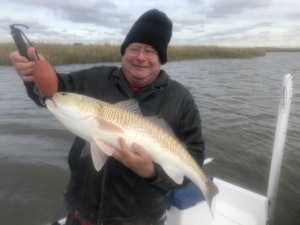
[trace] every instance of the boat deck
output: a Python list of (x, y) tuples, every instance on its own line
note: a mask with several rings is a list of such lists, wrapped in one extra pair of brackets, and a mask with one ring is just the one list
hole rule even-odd
[(174, 206), (167, 212), (167, 218), (166, 225), (199, 225), (199, 220), (201, 224), (210, 225), (265, 225), (268, 220), (268, 215), (267, 211), (268, 207), (268, 201), (267, 197), (258, 194), (234, 185), (216, 178), (213, 180), (219, 189), (219, 194), (215, 196), (212, 206), (213, 217), (206, 201), (202, 201), (190, 208), (181, 210)]

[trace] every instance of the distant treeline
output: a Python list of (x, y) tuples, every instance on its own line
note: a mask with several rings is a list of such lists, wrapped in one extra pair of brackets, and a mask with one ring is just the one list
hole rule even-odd
[[(88, 45), (76, 44), (72, 45), (58, 44), (47, 44), (35, 43), (34, 45), (37, 51), (43, 55), (52, 65), (71, 64), (78, 64), (104, 62), (121, 62), (120, 46), (107, 44), (101, 45)], [(281, 48), (245, 48), (223, 47), (213, 46), (185, 45), (177, 46), (169, 46), (168, 51), (168, 60), (173, 61), (197, 59), (235, 58), (248, 58), (262, 56), (266, 55), (266, 51), (279, 51)], [(17, 49), (13, 43), (0, 43), (0, 65), (11, 65), (9, 54)], [(292, 50), (290, 49), (282, 49), (282, 51)]]

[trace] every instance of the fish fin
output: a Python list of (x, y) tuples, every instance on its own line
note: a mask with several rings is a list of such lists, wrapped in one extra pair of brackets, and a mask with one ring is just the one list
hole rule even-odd
[(181, 141), (176, 135), (169, 124), (162, 118), (160, 118), (156, 116), (148, 116), (150, 117), (146, 117), (149, 121), (155, 124), (171, 136), (173, 137), (173, 139), (177, 140), (177, 144), (183, 147), (183, 148), (187, 148), (187, 147), (184, 142)]
[[(178, 140), (178, 144), (181, 144), (185, 149), (186, 147), (183, 142), (179, 140), (179, 139), (175, 134), (171, 127), (164, 119), (157, 116), (145, 116), (146, 119), (158, 126), (170, 135), (175, 139)], [(143, 114), (141, 110), (137, 100), (135, 99), (130, 99), (128, 100), (119, 102), (113, 105), (120, 108), (136, 114), (142, 116), (143, 116)]]
[(91, 151), (90, 143), (89, 142), (86, 142), (86, 144), (82, 150), (81, 155), (80, 154), (81, 158), (83, 158), (91, 154), (91, 153), (90, 149)]
[(208, 204), (211, 210), (212, 201), (215, 195), (217, 195), (219, 192), (218, 188), (213, 181), (209, 179), (210, 180), (206, 181), (206, 185), (208, 189), (207, 198), (207, 200), (206, 198)]
[(105, 131), (113, 133), (122, 133), (123, 135), (124, 131), (122, 128), (121, 128), (109, 122), (102, 119), (98, 119), (99, 125), (100, 128)]
[(168, 122), (165, 122), (165, 120), (159, 117), (155, 116), (148, 116), (150, 117), (145, 117), (149, 120), (153, 123), (154, 123), (166, 132), (167, 132), (173, 136), (176, 137), (175, 133), (174, 132), (170, 126), (170, 125), (166, 123)]
[(100, 171), (103, 166), (105, 163), (108, 157), (107, 156), (104, 152), (100, 150), (98, 146), (96, 144), (92, 143), (90, 146), (91, 151), (92, 159), (94, 166), (97, 171)]
[(99, 149), (100, 148), (107, 156), (111, 156), (113, 153), (113, 152), (115, 149), (109, 145), (107, 143), (96, 137), (94, 138), (93, 138), (95, 142)]
[[(119, 102), (113, 105), (133, 113), (143, 116), (142, 112), (138, 103), (136, 99), (130, 99), (128, 100)], [(165, 120), (157, 116), (147, 116), (144, 118), (146, 118), (153, 123), (154, 123), (163, 129), (167, 132), (171, 134), (175, 137), (176, 137), (171, 127), (165, 121)]]
[(170, 166), (165, 165), (165, 167), (163, 164), (162, 166), (164, 170), (171, 179), (178, 184), (182, 184), (184, 178), (184, 174), (183, 174), (182, 170), (180, 170), (177, 168)]
[[(133, 113), (143, 116), (142, 112), (138, 103), (136, 99), (130, 99), (128, 100), (119, 102), (113, 105), (118, 107)], [(147, 119), (159, 126), (166, 131), (167, 131), (173, 134), (174, 133), (170, 126), (166, 123), (164, 119), (160, 118), (157, 116), (146, 116)], [(175, 137), (175, 134), (174, 135)]]
[(141, 115), (142, 115), (142, 112), (138, 103), (136, 99), (130, 99), (128, 100), (119, 102), (113, 105), (115, 106), (123, 109), (136, 114)]

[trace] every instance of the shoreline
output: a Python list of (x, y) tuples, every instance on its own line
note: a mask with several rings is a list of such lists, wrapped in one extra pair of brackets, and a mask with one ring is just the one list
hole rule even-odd
[[(111, 62), (121, 62), (120, 45), (112, 45), (108, 44), (96, 45), (84, 45), (79, 43), (75, 43), (72, 45), (60, 44), (33, 43), (38, 53), (42, 54), (52, 65), (85, 64), (86, 63)], [(191, 45), (170, 45), (168, 48), (168, 62), (177, 61), (199, 59), (209, 59), (232, 58), (249, 58), (265, 56), (267, 52), (299, 52), (300, 48), (269, 48), (255, 47), (251, 48), (231, 47), (213, 46)], [(11, 65), (9, 54), (17, 49), (14, 43), (0, 43), (0, 65), (5, 66)]]

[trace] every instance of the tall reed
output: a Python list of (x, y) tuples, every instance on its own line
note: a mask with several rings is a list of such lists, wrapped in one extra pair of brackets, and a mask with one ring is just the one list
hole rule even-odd
[(0, 46), (0, 65), (11, 65), (10, 59), (9, 56), (11, 52), (15, 50), (14, 44), (10, 43), (1, 43)]
[[(47, 44), (35, 43), (34, 45), (38, 53), (41, 53), (52, 65), (67, 64), (78, 64), (104, 62), (117, 62), (121, 61), (120, 46), (116, 45), (74, 45), (52, 44)], [(235, 48), (212, 46), (199, 46), (183, 45), (181, 46), (169, 46), (168, 51), (168, 57), (169, 61), (187, 60), (194, 59), (203, 59), (208, 58), (212, 59), (219, 58), (245, 58), (261, 56), (265, 56), (265, 50), (261, 48)], [(13, 43), (0, 43), (0, 65), (11, 65), (9, 54), (17, 49)]]
[(171, 61), (178, 60), (201, 59), (205, 59), (228, 58), (248, 58), (260, 56), (264, 56), (266, 54), (265, 53), (264, 49), (252, 48), (242, 48), (211, 46), (205, 46), (187, 45), (184, 45), (180, 46), (170, 46), (168, 52), (168, 56)]

